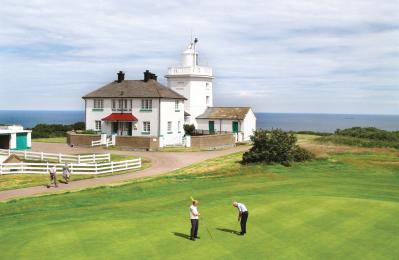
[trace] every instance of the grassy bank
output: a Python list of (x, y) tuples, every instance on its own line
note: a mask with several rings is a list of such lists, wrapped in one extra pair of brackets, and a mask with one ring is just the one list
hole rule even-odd
[[(46, 174), (15, 174), (11, 175), (0, 175), (0, 191), (37, 186), (46, 185), (49, 181), (49, 176)], [(141, 169), (111, 173), (104, 174), (98, 175), (86, 175), (72, 174), (71, 181), (75, 181), (84, 179), (95, 178), (99, 177), (126, 173), (129, 172), (133, 172), (144, 169), (150, 167), (151, 163), (148, 159), (143, 158), (142, 163), (143, 167)], [(117, 155), (111, 154), (111, 161), (118, 161), (134, 159), (137, 157), (129, 156)], [(62, 174), (61, 173), (57, 174), (57, 181), (62, 181)]]
[(32, 139), (32, 142), (36, 142), (53, 143), (65, 143), (67, 142), (67, 138), (65, 137), (53, 137), (49, 138), (38, 138)]
[[(61, 257), (65, 259), (78, 259), (87, 258), (98, 259), (123, 258), (182, 259), (186, 258), (239, 259), (291, 258), (310, 259), (340, 258), (345, 259), (393, 259), (399, 255), (399, 225), (397, 219), (399, 212), (399, 168), (398, 153), (387, 150), (354, 152), (349, 149), (336, 153), (324, 151), (327, 156), (310, 162), (295, 164), (291, 167), (256, 165), (246, 166), (240, 165), (241, 153), (214, 159), (179, 170), (167, 176), (137, 181), (123, 186), (98, 188), (79, 192), (25, 199), (0, 204), (0, 248), (3, 259), (27, 258), (46, 259)], [(190, 195), (200, 200), (200, 240), (193, 242), (186, 239), (189, 230), (188, 211)], [(248, 235), (243, 238), (230, 232), (238, 230), (236, 218), (237, 211), (230, 205), (233, 200), (243, 201), (249, 209)]]

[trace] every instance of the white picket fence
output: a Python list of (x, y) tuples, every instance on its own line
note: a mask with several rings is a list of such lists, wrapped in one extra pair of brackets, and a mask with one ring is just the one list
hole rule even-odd
[(106, 147), (110, 146), (115, 145), (116, 135), (112, 135), (109, 139), (106, 134), (101, 134), (101, 139), (99, 140), (92, 141), (91, 144), (92, 147), (97, 146), (105, 145)]
[[(141, 158), (129, 160), (113, 162), (101, 163), (96, 163), (92, 164), (88, 163), (79, 163), (81, 164), (74, 163), (68, 164), (71, 174), (91, 174), (95, 175), (100, 174), (117, 172), (140, 168), (142, 164)], [(48, 163), (30, 163), (23, 162), (19, 163), (10, 163), (0, 164), (0, 175), (3, 174), (49, 174), (49, 169), (54, 165), (56, 165), (57, 173), (62, 173), (62, 168), (65, 164), (57, 163), (57, 164), (46, 162)]]
[(0, 149), (0, 155), (9, 155), (14, 154), (20, 157), (25, 160), (55, 161), (60, 163), (64, 162), (81, 164), (82, 163), (94, 163), (106, 161), (110, 162), (111, 158), (110, 153), (106, 154), (101, 154), (79, 155), (69, 155), (58, 153), (52, 153), (36, 152), (24, 150), (23, 151), (11, 150)]

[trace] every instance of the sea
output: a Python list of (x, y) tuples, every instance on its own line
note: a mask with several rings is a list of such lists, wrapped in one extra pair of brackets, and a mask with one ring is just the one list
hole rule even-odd
[[(333, 132), (337, 129), (343, 129), (357, 126), (364, 127), (374, 127), (390, 131), (399, 131), (399, 115), (370, 115), (348, 114), (328, 114), (306, 113), (255, 113), (257, 118), (257, 128), (267, 129), (278, 128), (288, 131), (305, 131), (328, 132)], [(51, 124), (70, 124), (85, 120), (85, 111), (42, 111), (20, 110), (0, 110), (0, 124), (19, 124), (27, 128), (31, 128), (40, 123)]]

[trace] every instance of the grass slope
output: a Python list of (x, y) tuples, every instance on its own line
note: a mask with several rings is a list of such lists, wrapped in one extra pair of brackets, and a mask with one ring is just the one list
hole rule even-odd
[(51, 143), (65, 143), (67, 142), (67, 138), (65, 137), (52, 137), (48, 138), (38, 138), (32, 139), (32, 142), (36, 142)]
[[(241, 155), (237, 154), (211, 160), (175, 172), (167, 176), (134, 182), (123, 186), (106, 187), (71, 193), (18, 200), (0, 204), (0, 247), (2, 259), (16, 259), (20, 258), (39, 259), (61, 258), (66, 259), (114, 259), (118, 258), (135, 259), (152, 258), (159, 259), (210, 258), (214, 259), (315, 258), (390, 259), (399, 257), (399, 223), (397, 219), (399, 212), (399, 172), (398, 153), (386, 152), (347, 152), (330, 155), (326, 158), (295, 165), (289, 168), (277, 165), (267, 166), (261, 165), (243, 166), (238, 163)], [(188, 211), (190, 194), (201, 201), (199, 207), (202, 217), (200, 224), (200, 241), (193, 242), (186, 239), (189, 230)], [(239, 228), (236, 219), (237, 212), (230, 204), (235, 199), (244, 202), (249, 209), (248, 235), (242, 238), (230, 232)]]

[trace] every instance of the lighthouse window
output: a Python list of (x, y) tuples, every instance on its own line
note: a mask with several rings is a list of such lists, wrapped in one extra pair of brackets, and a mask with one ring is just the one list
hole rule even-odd
[(209, 105), (209, 101), (210, 97), (208, 96), (206, 96), (206, 104)]

